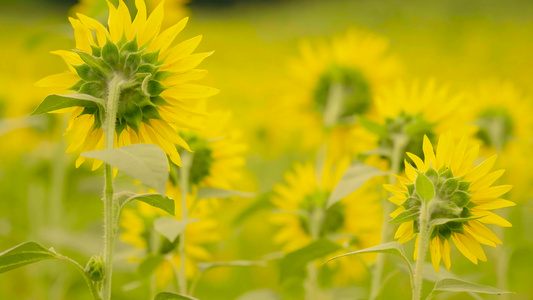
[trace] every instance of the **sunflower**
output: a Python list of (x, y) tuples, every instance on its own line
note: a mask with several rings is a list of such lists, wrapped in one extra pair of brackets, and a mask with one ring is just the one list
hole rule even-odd
[[(285, 174), (285, 184), (279, 184), (274, 187), (275, 196), (271, 200), (278, 210), (271, 218), (272, 222), (281, 228), (274, 237), (274, 243), (281, 245), (286, 253), (302, 248), (318, 238), (327, 238), (347, 247), (358, 249), (369, 247), (379, 243), (382, 217), (380, 202), (379, 180), (373, 180), (356, 192), (346, 197), (326, 210), (327, 199), (349, 165), (349, 159), (344, 159), (335, 165), (328, 161), (320, 178), (317, 178), (317, 173), (313, 164), (309, 163), (295, 165), (294, 170)], [(350, 280), (359, 279), (365, 274), (365, 267), (355, 258), (346, 260), (340, 260), (331, 266), (338, 269), (334, 276), (336, 281), (342, 284)], [(373, 260), (374, 256), (365, 257), (368, 263)]]
[(422, 137), (426, 136), (432, 141), (439, 135), (449, 130), (469, 134), (474, 129), (466, 125), (466, 114), (463, 108), (464, 104), (464, 96), (460, 94), (451, 94), (446, 86), (440, 87), (432, 80), (422, 84), (418, 81), (414, 81), (410, 84), (399, 81), (381, 90), (375, 100), (376, 108), (375, 112), (369, 115), (368, 119), (378, 124), (380, 130), (376, 132), (379, 137), (377, 146), (392, 152), (395, 141), (399, 136), (403, 136), (403, 152), (410, 152), (421, 156), (422, 142)]
[[(463, 255), (475, 264), (480, 260), (486, 261), (486, 256), (480, 244), (494, 246), (502, 243), (498, 238), (485, 224), (492, 224), (504, 227), (511, 227), (510, 223), (491, 211), (497, 209), (512, 206), (516, 203), (499, 198), (504, 195), (512, 188), (508, 185), (491, 186), (505, 172), (501, 170), (490, 172), (496, 160), (495, 154), (477, 166), (473, 165), (478, 156), (479, 146), (475, 145), (469, 145), (465, 136), (456, 144), (451, 133), (444, 133), (440, 138), (435, 152), (427, 136), (424, 136), (423, 147), (424, 161), (412, 153), (406, 153), (415, 164), (416, 168), (405, 160), (405, 169), (406, 177), (398, 176), (399, 180), (395, 185), (384, 185), (393, 195), (389, 200), (400, 207), (390, 215), (394, 218), (403, 212), (420, 210), (421, 202), (414, 185), (418, 175), (422, 173), (429, 178), (435, 188), (435, 196), (428, 204), (429, 221), (437, 219), (458, 219), (435, 227), (431, 232), (430, 239), (430, 250), (432, 263), (437, 273), (441, 258), (448, 271), (451, 267), (450, 246), (452, 241)], [(416, 236), (418, 241), (420, 221), (417, 213), (411, 220), (403, 222), (399, 227), (395, 235), (400, 243), (404, 243)], [(414, 258), (417, 257), (418, 245), (417, 241)]]
[[(179, 238), (175, 242), (171, 242), (167, 239), (153, 230), (153, 223), (156, 218), (169, 215), (145, 203), (139, 202), (136, 208), (124, 209), (120, 224), (124, 230), (119, 237), (125, 242), (133, 245), (143, 252), (142, 258), (151, 255), (162, 255), (166, 258), (158, 267), (155, 272), (157, 284), (162, 288), (166, 287), (171, 281), (174, 275), (174, 268), (180, 269), (181, 259), (177, 251), (179, 244)], [(199, 202), (189, 216), (192, 219), (198, 218), (199, 220), (188, 225), (185, 231), (187, 237), (185, 240), (186, 262), (186, 274), (187, 278), (192, 278), (200, 272), (196, 263), (213, 260), (213, 255), (209, 250), (209, 245), (212, 245), (221, 240), (217, 230), (219, 223), (212, 213), (212, 208)], [(175, 199), (179, 199), (180, 195), (179, 189), (175, 186), (169, 183), (167, 187), (168, 196)], [(181, 219), (181, 207), (176, 200), (175, 211), (175, 219)], [(190, 194), (186, 197), (189, 208), (195, 200), (196, 195)], [(163, 240), (156, 249), (154, 246), (153, 240)], [(138, 256), (133, 258), (133, 260), (139, 260)]]
[[(118, 9), (109, 4), (110, 14), (107, 28), (92, 18), (79, 14), (77, 19), (70, 18), (76, 40), (76, 50), (70, 51), (59, 50), (52, 52), (64, 58), (70, 71), (43, 78), (38, 84), (42, 86), (52, 86), (64, 88), (68, 91), (100, 98), (107, 98), (109, 89), (114, 81), (120, 80), (120, 96), (115, 131), (115, 147), (139, 143), (149, 143), (159, 145), (176, 165), (181, 165), (180, 157), (175, 145), (191, 150), (177, 130), (190, 129), (197, 130), (202, 127), (198, 117), (201, 113), (194, 106), (195, 101), (218, 93), (216, 89), (188, 82), (202, 78), (208, 73), (204, 70), (194, 69), (213, 52), (191, 54), (201, 40), (201, 35), (172, 46), (173, 41), (186, 25), (187, 17), (161, 33), (161, 23), (163, 19), (163, 3), (157, 6), (148, 18), (144, 1), (136, 0), (137, 13), (133, 23), (125, 3), (121, 0)], [(93, 103), (67, 110), (72, 111), (66, 134), (69, 144), (67, 152), (99, 150), (104, 148), (104, 133), (102, 129), (101, 108)], [(103, 163), (95, 159), (93, 169), (97, 168)], [(77, 167), (86, 160), (80, 156), (76, 163)]]
[(289, 120), (297, 119), (297, 123), (305, 126), (306, 135), (301, 137), (304, 147), (314, 149), (324, 141), (324, 134), (329, 134), (334, 142), (343, 140), (353, 126), (354, 116), (365, 115), (373, 111), (375, 107), (374, 99), (378, 89), (389, 83), (401, 74), (401, 66), (398, 59), (393, 55), (389, 53), (389, 41), (383, 37), (361, 30), (350, 30), (346, 34), (336, 37), (329, 43), (322, 41), (313, 46), (310, 42), (304, 42), (301, 46), (301, 57), (291, 62), (289, 66), (289, 71), (294, 85), (287, 97), (285, 110), (294, 114)]

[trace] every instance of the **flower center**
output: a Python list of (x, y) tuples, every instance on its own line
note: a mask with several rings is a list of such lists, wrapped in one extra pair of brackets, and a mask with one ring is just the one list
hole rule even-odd
[[(323, 114), (326, 114), (328, 109), (335, 104), (339, 107), (337, 117), (348, 117), (359, 114), (363, 114), (368, 111), (371, 105), (372, 94), (370, 86), (366, 79), (360, 71), (350, 68), (333, 65), (325, 71), (319, 79), (314, 94), (315, 107)], [(339, 103), (332, 103), (335, 97)]]
[(476, 123), (478, 125), (479, 129), (476, 135), (486, 146), (493, 146), (499, 148), (503, 147), (513, 137), (514, 123), (513, 118), (509, 115), (508, 111), (502, 108), (488, 108), (481, 112)]
[[(424, 173), (428, 177), (435, 187), (435, 195), (428, 205), (430, 220), (441, 219), (458, 219), (471, 217), (470, 209), (476, 205), (470, 201), (472, 197), (468, 191), (470, 183), (462, 180), (462, 177), (454, 177), (451, 170), (444, 166), (438, 171), (431, 167)], [(453, 232), (464, 233), (463, 228), (464, 221), (454, 221), (448, 222), (442, 225), (437, 225), (432, 233), (432, 238), (438, 235), (444, 238), (449, 238)], [(407, 185), (408, 191), (407, 199), (401, 205), (407, 210), (420, 211), (422, 202), (423, 201), (416, 191), (414, 184)], [(414, 225), (414, 233), (419, 233), (419, 219), (417, 214)]]
[[(142, 122), (149, 124), (149, 119), (162, 119), (156, 107), (169, 104), (159, 95), (166, 88), (159, 82), (170, 76), (170, 72), (159, 71), (161, 64), (158, 60), (159, 52), (148, 52), (146, 47), (138, 47), (136, 38), (128, 42), (124, 37), (114, 45), (109, 39), (103, 47), (92, 46), (92, 54), (80, 51), (75, 51), (85, 63), (74, 66), (80, 79), (70, 90), (100, 98), (106, 99), (111, 79), (117, 77), (121, 79), (121, 91), (117, 114), (116, 131), (119, 135), (127, 126), (138, 132)], [(102, 126), (100, 116), (104, 115), (96, 104), (89, 104), (84, 107), (82, 114), (95, 114), (95, 121), (94, 130)]]
[(188, 144), (193, 152), (194, 152), (193, 159), (190, 169), (189, 179), (191, 185), (197, 185), (201, 183), (206, 177), (210, 175), (211, 169), (214, 162), (214, 159), (212, 155), (212, 151), (207, 140), (193, 133), (184, 133), (184, 139)]
[(320, 191), (318, 190), (306, 196), (303, 202), (301, 202), (300, 207), (303, 213), (300, 217), (300, 221), (305, 232), (306, 232), (312, 236), (323, 237), (329, 234), (337, 233), (342, 228), (344, 221), (344, 206), (338, 202), (326, 210), (326, 205), (330, 192)]

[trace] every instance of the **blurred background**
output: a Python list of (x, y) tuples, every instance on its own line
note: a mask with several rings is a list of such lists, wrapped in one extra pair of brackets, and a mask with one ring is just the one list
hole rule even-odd
[[(212, 250), (215, 261), (245, 260), (258, 261), (282, 249), (272, 242), (278, 228), (267, 221), (273, 208), (268, 196), (275, 183), (283, 182), (283, 174), (297, 161), (303, 162), (312, 159), (315, 152), (295, 143), (290, 137), (295, 130), (305, 130), (305, 124), (292, 124), (283, 118), (287, 99), (289, 61), (300, 56), (299, 45), (302, 40), (327, 40), (352, 28), (370, 31), (390, 39), (390, 49), (402, 61), (406, 78), (434, 79), (456, 92), (466, 89), (489, 77), (510, 80), (526, 95), (533, 95), (533, 2), (525, 0), (498, 1), (494, 0), (445, 1), (297, 0), (193, 0), (189, 3), (177, 0), (167, 0), (165, 14), (177, 20), (184, 16), (192, 18), (179, 38), (186, 39), (200, 34), (204, 36), (198, 51), (215, 50), (215, 54), (201, 65), (211, 74), (203, 82), (221, 90), (220, 94), (209, 100), (209, 107), (232, 111), (231, 126), (240, 130), (247, 145), (244, 175), (238, 185), (241, 190), (257, 192), (258, 197), (229, 199), (222, 204), (219, 217), (221, 240)], [(65, 153), (66, 147), (62, 137), (67, 120), (60, 115), (26, 117), (52, 91), (35, 87), (34, 83), (43, 77), (66, 70), (60, 57), (49, 54), (53, 50), (74, 48), (73, 33), (67, 18), (77, 11), (106, 21), (106, 5), (101, 1), (47, 0), (0, 0), (0, 252), (27, 240), (34, 240), (83, 262), (102, 249), (102, 206), (101, 201), (102, 169), (74, 168), (75, 155)], [(70, 266), (57, 262), (46, 261), (0, 275), (0, 299), (91, 299), (83, 280)], [(259, 289), (275, 291), (277, 299), (298, 299), (279, 282), (279, 267), (274, 259), (264, 266), (222, 267), (208, 271), (198, 280), (195, 296), (201, 299), (235, 299), (248, 292)], [(533, 294), (533, 204), (528, 200), (508, 212), (513, 227), (505, 230), (505, 245), (509, 250), (508, 289), (517, 293), (511, 299), (529, 299)], [(138, 279), (130, 245), (118, 240), (114, 289), (115, 299), (148, 299), (148, 294), (136, 285)], [(492, 286), (498, 285), (494, 270), (499, 258), (493, 257), (475, 267), (463, 257), (455, 255), (453, 272), (465, 279)], [(407, 275), (395, 275), (388, 282), (381, 299), (408, 299), (410, 294)], [(445, 296), (453, 299), (468, 299), (467, 294)], [(128, 185), (129, 179), (118, 176), (119, 184)], [(358, 282), (362, 286), (368, 285), (368, 278)]]

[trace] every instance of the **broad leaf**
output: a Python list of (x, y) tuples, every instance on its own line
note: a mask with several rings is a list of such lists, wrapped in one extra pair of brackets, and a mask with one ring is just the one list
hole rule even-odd
[(397, 242), (389, 242), (372, 247), (336, 256), (323, 263), (325, 264), (333, 260), (343, 257), (357, 254), (370, 253), (383, 253), (396, 255), (401, 257), (405, 261), (408, 266), (410, 274), (412, 278), (412, 268), (410, 263), (404, 252), (403, 248), (401, 244)]
[(234, 196), (246, 198), (251, 198), (255, 196), (255, 193), (246, 192), (229, 190), (214, 188), (209, 188), (205, 187), (207, 188), (200, 188), (198, 191), (197, 199), (214, 198), (226, 198)]
[(421, 197), (423, 201), (427, 202), (434, 198), (435, 193), (435, 189), (433, 184), (430, 180), (425, 174), (421, 173), (420, 172), (417, 176), (415, 183), (416, 193)]
[(148, 255), (145, 259), (140, 262), (138, 269), (138, 273), (143, 277), (148, 277), (162, 264), (165, 259), (163, 256), (159, 255)]
[(386, 174), (387, 173), (375, 167), (362, 164), (356, 164), (351, 166), (346, 170), (341, 179), (329, 197), (327, 207), (330, 207), (345, 197), (358, 190), (362, 186), (369, 180), (377, 176)]
[(197, 265), (202, 273), (210, 269), (218, 267), (223, 267), (227, 266), (232, 267), (237, 267), (258, 266), (266, 266), (266, 262), (262, 261), (254, 261), (238, 260), (234, 260), (236, 261), (231, 261), (223, 262), (225, 261), (213, 262), (201, 262), (197, 264)]
[(420, 213), (420, 207), (415, 206), (407, 210), (405, 210), (396, 216), (396, 217), (389, 221), (391, 223), (403, 223), (408, 221), (412, 221), (418, 218), (418, 217)]
[(152, 144), (135, 144), (112, 149), (107, 149), (82, 153), (81, 156), (100, 160), (114, 167), (153, 188), (160, 193), (164, 195), (168, 176), (168, 164), (165, 152), (157, 146)]
[(47, 259), (55, 259), (59, 258), (57, 254), (45, 248), (39, 244), (34, 242), (25, 242), (6, 251), (0, 254), (0, 274), (5, 272)]
[(386, 137), (388, 133), (386, 126), (380, 124), (370, 120), (359, 115), (358, 120), (363, 127), (369, 131), (379, 136), (380, 137)]
[(156, 300), (200, 300), (191, 296), (187, 296), (169, 292), (161, 292), (153, 299)]
[(156, 194), (152, 193), (148, 194), (137, 194), (130, 192), (124, 191), (126, 192), (117, 193), (115, 196), (118, 200), (119, 205), (121, 208), (128, 203), (135, 200), (143, 202), (148, 204), (154, 207), (159, 208), (172, 215), (176, 214), (175, 213), (175, 201), (172, 199), (160, 194)]
[(332, 253), (342, 248), (338, 245), (326, 239), (320, 239), (302, 248), (288, 254), (280, 261), (280, 281), (282, 282), (292, 277), (301, 277), (302, 272), (304, 272), (308, 263)]
[(498, 295), (505, 294), (509, 294), (513, 292), (511, 292), (487, 286), (477, 284), (464, 281), (459, 279), (449, 278), (445, 278), (437, 281), (431, 293), (427, 299), (429, 299), (437, 292), (469, 292), (485, 294), (494, 294)]
[(171, 217), (159, 217), (154, 222), (154, 229), (159, 233), (167, 238), (170, 242), (174, 242), (179, 235), (183, 232), (189, 223), (196, 222), (200, 219), (178, 220)]
[(247, 292), (238, 297), (236, 300), (280, 300), (284, 298), (277, 292), (273, 290), (269, 289), (258, 289), (260, 290), (255, 290)]
[(46, 97), (39, 105), (30, 115), (36, 115), (71, 107), (81, 107), (96, 103), (102, 107), (105, 107), (105, 103), (104, 99), (94, 97), (90, 95), (86, 94), (60, 95), (53, 94)]

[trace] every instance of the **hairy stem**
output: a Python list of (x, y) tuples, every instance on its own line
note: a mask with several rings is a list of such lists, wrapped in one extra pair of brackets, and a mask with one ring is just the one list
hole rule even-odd
[[(188, 191), (190, 166), (192, 162), (192, 155), (184, 150), (181, 154), (182, 162), (182, 166), (179, 171), (179, 186), (181, 193), (181, 219), (186, 221), (189, 217), (186, 198)], [(183, 230), (179, 237), (179, 244), (178, 251), (180, 255), (180, 267), (178, 277), (178, 283), (181, 294), (187, 295), (188, 293), (187, 289), (186, 266), (186, 253), (185, 249), (186, 237), (186, 230)]]
[[(102, 289), (103, 300), (107, 300), (111, 299), (111, 291), (114, 249), (116, 229), (115, 211), (118, 207), (113, 198), (114, 193), (112, 168), (109, 164), (105, 164), (104, 174), (105, 178), (104, 201), (104, 250), (105, 276)], [(103, 129), (105, 134), (105, 149), (114, 149), (114, 141), (116, 118), (121, 89), (120, 88), (121, 81), (119, 77), (114, 77), (110, 82)]]
[(421, 299), (421, 294), (423, 282), (423, 269), (426, 256), (429, 246), (429, 234), (428, 215), (428, 211), (427, 204), (424, 200), (422, 202), (420, 214), (420, 229), (418, 245), (417, 261), (416, 262), (414, 278), (414, 285), (412, 288), (412, 299), (417, 300)]
[[(400, 135), (395, 138), (391, 155), (391, 169), (390, 184), (395, 184), (397, 178), (391, 175), (398, 174), (400, 169), (405, 146), (408, 141), (407, 137), (403, 135)], [(372, 300), (376, 299), (380, 292), (382, 287), (382, 282), (383, 272), (386, 261), (386, 254), (380, 253), (376, 257), (375, 267), (373, 271), (369, 299)], [(391, 235), (392, 227), (390, 223), (386, 221), (389, 217), (389, 215), (392, 211), (391, 203), (387, 200), (388, 196), (382, 199), (383, 221), (381, 232), (381, 244), (391, 241)]]

